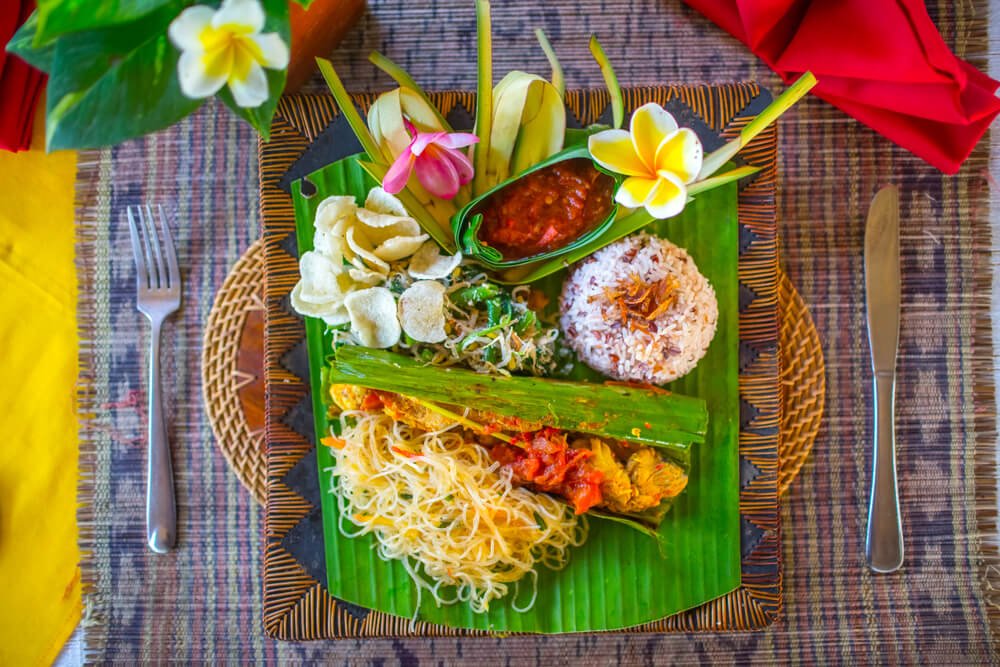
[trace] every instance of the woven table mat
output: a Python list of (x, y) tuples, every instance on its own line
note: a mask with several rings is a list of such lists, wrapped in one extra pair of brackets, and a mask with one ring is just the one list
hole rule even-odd
[[(266, 498), (266, 466), (261, 415), (264, 409), (263, 393), (254, 389), (262, 386), (264, 367), (261, 332), (264, 250), (262, 241), (256, 241), (239, 258), (216, 295), (206, 324), (201, 367), (205, 406), (217, 445), (234, 473), (260, 505)], [(785, 274), (779, 272), (779, 289), (782, 419), (779, 446), (779, 493), (785, 493), (811, 452), (821, 422), (825, 397), (825, 367), (818, 335), (806, 305)]]
[[(827, 363), (826, 411), (815, 449), (783, 501), (784, 608), (782, 618), (764, 632), (736, 635), (518, 637), (505, 639), (372, 640), (301, 644), (275, 642), (263, 637), (261, 611), (262, 513), (218, 452), (202, 399), (199, 363), (208, 312), (229, 267), (259, 234), (256, 136), (215, 102), (168, 131), (109, 150), (82, 153), (77, 185), (79, 286), (81, 447), (80, 522), (87, 658), (96, 661), (174, 660), (185, 663), (379, 659), (393, 662), (474, 660), (485, 665), (533, 661), (623, 663), (739, 661), (996, 663), (992, 627), (998, 624), (996, 600), (983, 592), (1000, 588), (996, 555), (985, 543), (995, 538), (996, 496), (990, 299), (990, 236), (985, 142), (955, 178), (942, 175), (821, 101), (807, 98), (780, 122), (779, 213), (785, 268), (812, 312)], [(781, 86), (743, 47), (688, 7), (670, 0), (592, 0), (560, 6), (518, 0), (495, 4), (496, 70), (548, 71), (529, 28), (544, 26), (563, 60), (569, 87), (599, 85), (599, 74), (585, 47), (590, 31), (598, 30), (623, 82), (630, 85), (757, 79), (776, 90)], [(900, 184), (902, 195), (903, 310), (897, 421), (907, 560), (901, 573), (875, 576), (864, 567), (863, 544), (870, 460), (871, 416), (861, 254), (866, 207), (878, 185)], [(165, 329), (162, 356), (179, 507), (179, 549), (165, 557), (149, 553), (144, 541), (145, 322), (134, 308), (134, 284), (124, 206), (145, 201), (163, 201), (171, 211), (185, 282), (184, 305)], [(333, 57), (351, 90), (383, 90), (389, 85), (364, 59), (370, 49), (382, 49), (431, 89), (468, 88), (474, 83), (473, 14), (466, 0), (438, 0), (408, 10), (400, 3), (373, 3), (359, 27)], [(988, 2), (932, 3), (931, 14), (950, 45), (964, 58), (985, 58)]]

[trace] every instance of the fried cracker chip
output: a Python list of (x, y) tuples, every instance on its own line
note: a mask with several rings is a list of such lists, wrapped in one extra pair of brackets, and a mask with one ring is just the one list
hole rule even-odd
[(349, 268), (348, 275), (357, 283), (364, 286), (372, 286), (379, 285), (387, 280), (385, 274), (367, 269)]
[(414, 253), (407, 268), (409, 275), (417, 279), (437, 280), (449, 276), (462, 260), (461, 252), (457, 252), (453, 255), (441, 254), (440, 248), (435, 241), (427, 241)]
[(342, 219), (354, 217), (357, 206), (354, 196), (331, 196), (323, 200), (317, 207), (315, 217), (314, 225), (317, 230), (331, 230), (336, 222)]
[(322, 302), (310, 301), (302, 299), (302, 292), (304, 284), (301, 280), (293, 289), (290, 295), (290, 302), (294, 310), (300, 314), (306, 316), (320, 318), (336, 318), (339, 313), (344, 310), (343, 299), (333, 300)]
[(314, 251), (327, 257), (336, 264), (342, 264), (344, 258), (343, 254), (344, 240), (342, 236), (338, 236), (331, 230), (317, 228), (314, 235), (313, 242), (313, 247)]
[(403, 217), (409, 216), (405, 207), (397, 197), (389, 193), (379, 186), (376, 186), (369, 191), (365, 202), (364, 207), (370, 211)]
[(387, 274), (389, 270), (389, 264), (373, 253), (374, 245), (367, 235), (367, 230), (358, 225), (347, 228), (346, 237), (347, 246), (353, 255), (347, 259), (359, 269), (368, 269)]
[(342, 302), (345, 294), (352, 286), (352, 281), (349, 275), (343, 272), (343, 267), (334, 263), (331, 259), (317, 252), (310, 251), (304, 253), (300, 259), (299, 265), (301, 278), (300, 283), (299, 298), (305, 302), (319, 304), (333, 302)]
[(397, 236), (386, 240), (373, 250), (373, 254), (382, 259), (388, 261), (396, 261), (414, 254), (430, 237), (426, 234), (422, 234), (418, 236)]
[(427, 234), (422, 234), (420, 226), (415, 219), (408, 215), (402, 203), (394, 196), (386, 192), (379, 186), (369, 192), (364, 208), (358, 209), (356, 218), (364, 227), (365, 234), (372, 243), (372, 254), (386, 261), (396, 261), (412, 254), (425, 241), (429, 238)]
[(420, 342), (435, 343), (443, 341), (447, 336), (445, 329), (445, 286), (438, 282), (429, 280), (422, 280), (414, 283), (402, 293), (399, 299), (399, 319), (403, 330), (412, 338)]
[(386, 287), (372, 287), (352, 292), (345, 299), (345, 306), (350, 316), (351, 330), (364, 346), (374, 348), (387, 348), (397, 343), (401, 335), (401, 328), (396, 312), (396, 302), (391, 292)]

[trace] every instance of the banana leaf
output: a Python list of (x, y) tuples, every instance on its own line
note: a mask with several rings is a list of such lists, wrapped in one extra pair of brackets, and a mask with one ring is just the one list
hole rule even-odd
[(355, 346), (341, 346), (331, 358), (328, 377), (331, 383), (350, 384), (424, 398), (428, 401), (476, 408), (564, 430), (581, 432), (648, 445), (686, 450), (690, 444), (704, 442), (708, 418), (705, 400), (638, 386), (557, 380), (547, 378), (486, 375), (459, 368), (429, 366), (409, 356)]
[[(716, 289), (720, 311), (719, 330), (706, 356), (693, 372), (668, 386), (674, 393), (705, 398), (710, 416), (704, 443), (690, 447), (690, 479), (687, 489), (679, 496), (657, 530), (637, 531), (627, 517), (592, 517), (587, 543), (573, 550), (567, 567), (557, 572), (538, 567), (537, 599), (529, 612), (514, 612), (512, 598), (522, 607), (531, 594), (527, 579), (517, 594), (492, 603), (487, 614), (473, 614), (464, 603), (438, 608), (424, 596), (416, 618), (448, 626), (493, 631), (550, 633), (613, 630), (651, 621), (695, 606), (734, 590), (740, 583), (738, 335), (738, 312), (736, 186), (732, 183), (700, 195), (677, 219), (650, 223), (650, 229), (686, 248)], [(401, 563), (381, 561), (373, 549), (374, 537), (346, 538), (337, 529), (338, 513), (327, 470), (334, 462), (330, 448), (317, 446), (328, 589), (332, 595), (352, 603), (407, 618), (413, 617), (418, 596)], [(299, 251), (311, 250), (315, 209), (325, 196), (351, 194), (362, 201), (373, 181), (358, 165), (357, 155), (322, 168), (307, 177), (318, 192), (305, 198), (296, 183), (293, 190)], [(306, 326), (316, 433), (322, 437), (329, 433), (321, 374), (333, 344), (322, 321), (306, 317)], [(559, 272), (540, 279), (533, 287), (544, 291), (555, 309), (564, 273)], [(569, 379), (600, 382), (605, 378), (578, 364)]]

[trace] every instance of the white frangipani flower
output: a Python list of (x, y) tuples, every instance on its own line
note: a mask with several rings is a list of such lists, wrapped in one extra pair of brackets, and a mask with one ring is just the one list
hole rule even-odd
[(169, 26), (168, 35), (181, 54), (178, 64), (179, 83), (183, 93), (190, 98), (204, 98), (215, 94), (227, 83), (236, 103), (243, 108), (260, 106), (269, 96), (267, 77), (263, 68), (282, 69), (288, 65), (289, 49), (278, 33), (261, 33), (266, 18), (259, 0), (224, 0), (218, 11), (202, 4), (186, 8)]

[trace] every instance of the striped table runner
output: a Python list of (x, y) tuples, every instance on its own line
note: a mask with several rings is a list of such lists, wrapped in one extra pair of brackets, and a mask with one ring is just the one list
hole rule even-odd
[[(254, 134), (215, 103), (168, 131), (109, 150), (82, 153), (77, 188), (82, 436), (80, 518), (87, 655), (96, 661), (154, 659), (186, 662), (367, 659), (502, 662), (804, 661), (809, 662), (995, 662), (994, 631), (999, 622), (997, 553), (987, 542), (996, 536), (995, 432), (990, 319), (990, 247), (987, 146), (980, 147), (957, 177), (945, 177), (831, 107), (809, 98), (780, 122), (779, 219), (785, 267), (812, 310), (825, 350), (828, 372), (827, 415), (813, 454), (783, 503), (784, 611), (769, 630), (745, 635), (601, 636), (490, 639), (374, 640), (307, 644), (275, 643), (262, 635), (261, 600), (262, 514), (215, 448), (201, 401), (198, 366), (203, 324), (228, 267), (259, 233), (256, 145)], [(548, 71), (529, 29), (544, 26), (564, 62), (569, 87), (599, 86), (600, 78), (585, 45), (590, 32), (598, 31), (625, 85), (757, 80), (776, 89), (779, 82), (740, 45), (692, 10), (673, 0), (586, 0), (561, 5), (515, 0), (494, 4), (495, 70)], [(907, 564), (892, 576), (872, 576), (863, 565), (863, 543), (871, 437), (861, 255), (865, 212), (875, 189), (891, 181), (902, 191), (903, 314), (897, 418)], [(124, 207), (144, 201), (163, 201), (173, 210), (180, 261), (186, 268), (185, 305), (165, 331), (162, 363), (167, 379), (180, 519), (180, 549), (167, 556), (154, 556), (144, 546), (144, 322), (134, 308), (134, 287)], [(389, 83), (364, 59), (369, 49), (380, 48), (431, 89), (468, 89), (474, 84), (473, 13), (468, 0), (437, 0), (426, 3), (377, 3), (333, 58), (351, 90), (384, 90)], [(985, 58), (987, 1), (933, 3), (929, 8), (947, 41), (964, 58)]]

